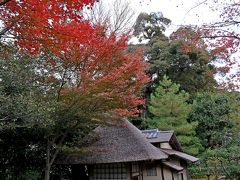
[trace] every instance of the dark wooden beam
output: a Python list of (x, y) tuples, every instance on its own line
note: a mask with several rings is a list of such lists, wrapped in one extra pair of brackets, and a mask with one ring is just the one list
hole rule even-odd
[(162, 180), (165, 180), (164, 177), (163, 164), (161, 164), (161, 170)]

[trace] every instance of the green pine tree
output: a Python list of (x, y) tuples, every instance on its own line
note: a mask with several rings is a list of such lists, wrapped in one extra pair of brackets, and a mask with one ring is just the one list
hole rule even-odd
[(192, 105), (187, 103), (187, 101), (189, 98), (189, 94), (182, 90), (180, 90), (180, 85), (174, 83), (166, 76), (164, 76), (162, 81), (159, 82), (159, 86), (156, 88), (155, 92), (151, 94), (150, 102), (148, 108), (153, 117), (150, 117), (150, 126), (156, 128), (156, 127), (162, 130), (173, 130), (176, 134), (185, 152), (196, 155), (198, 154), (201, 147), (199, 140), (195, 135), (195, 129), (197, 125), (197, 122), (191, 123), (187, 123), (187, 117), (191, 109)]

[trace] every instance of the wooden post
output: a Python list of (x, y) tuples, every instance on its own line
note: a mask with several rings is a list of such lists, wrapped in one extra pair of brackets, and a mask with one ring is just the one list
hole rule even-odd
[(161, 164), (161, 170), (162, 180), (164, 180), (164, 173), (163, 168), (163, 164)]

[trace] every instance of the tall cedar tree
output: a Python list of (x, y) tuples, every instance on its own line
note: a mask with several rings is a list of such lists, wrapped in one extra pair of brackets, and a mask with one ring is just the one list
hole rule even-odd
[[(211, 64), (214, 60), (210, 53), (206, 50), (206, 46), (203, 41), (195, 44), (190, 43), (189, 40), (190, 38), (186, 36), (183, 38), (181, 35), (181, 28), (170, 36), (170, 40), (165, 40), (160, 36), (156, 36), (151, 39), (149, 43), (150, 48), (149, 55), (149, 61), (151, 65), (150, 72), (158, 77), (154, 80), (157, 82), (160, 79), (166, 74), (171, 79), (175, 82), (181, 85), (181, 89), (185, 90), (192, 95), (196, 94), (198, 92), (202, 92), (208, 90), (213, 90), (216, 86), (216, 82), (214, 78), (215, 70), (213, 65)], [(188, 35), (191, 37), (197, 33), (192, 30), (188, 28)]]
[(162, 82), (161, 80), (154, 93), (152, 93), (148, 108), (152, 116), (149, 121), (150, 124), (152, 124), (152, 127), (158, 128), (161, 130), (174, 130), (181, 143), (184, 150), (185, 151), (191, 154), (197, 155), (201, 147), (199, 140), (195, 135), (195, 129), (198, 123), (187, 123), (187, 116), (191, 109), (191, 105), (186, 102), (189, 98), (189, 94), (182, 90), (180, 90), (180, 85), (176, 84), (169, 80), (167, 76), (164, 76)]
[[(146, 98), (148, 99), (150, 94), (153, 92), (156, 87), (158, 82), (166, 75), (175, 82), (179, 84), (181, 89), (187, 91), (191, 96), (192, 99), (198, 92), (211, 91), (215, 90), (217, 84), (214, 78), (216, 70), (213, 64), (215, 57), (208, 51), (207, 46), (204, 41), (198, 38), (193, 43), (192, 39), (199, 35), (199, 32), (191, 28), (180, 28), (175, 32), (170, 35), (170, 37), (166, 37), (164, 33), (167, 27), (171, 22), (170, 20), (164, 17), (162, 13), (153, 13), (149, 14), (145, 13), (141, 13), (137, 19), (134, 31), (134, 35), (140, 38), (140, 44), (131, 46), (132, 48), (137, 46), (144, 47), (146, 60), (150, 65), (148, 73), (152, 78), (152, 80), (146, 87), (144, 91)], [(142, 40), (149, 40), (144, 43), (141, 44)]]
[(147, 14), (149, 13), (140, 13), (136, 21), (134, 28), (134, 35), (138, 37), (140, 41), (143, 40), (149, 40), (153, 38), (153, 37), (160, 36), (164, 38), (162, 39), (167, 39), (163, 33), (166, 29), (166, 28), (171, 22), (171, 20), (163, 16), (164, 15), (160, 12), (154, 12), (154, 13)]

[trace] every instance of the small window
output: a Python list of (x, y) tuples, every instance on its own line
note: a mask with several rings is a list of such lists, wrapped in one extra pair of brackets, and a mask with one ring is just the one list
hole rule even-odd
[(131, 173), (132, 178), (130, 179), (135, 180), (142, 180), (142, 174), (139, 164), (137, 162), (133, 162), (132, 165), (132, 175)]
[(111, 180), (125, 180), (126, 178), (126, 169), (124, 165), (125, 164), (98, 164), (100, 165), (95, 165), (93, 171), (93, 179), (96, 180), (104, 180), (102, 179)]
[(132, 163), (132, 173), (139, 173), (140, 171), (138, 163)]
[(157, 169), (156, 165), (147, 165), (146, 170), (147, 172), (147, 176), (157, 176)]

